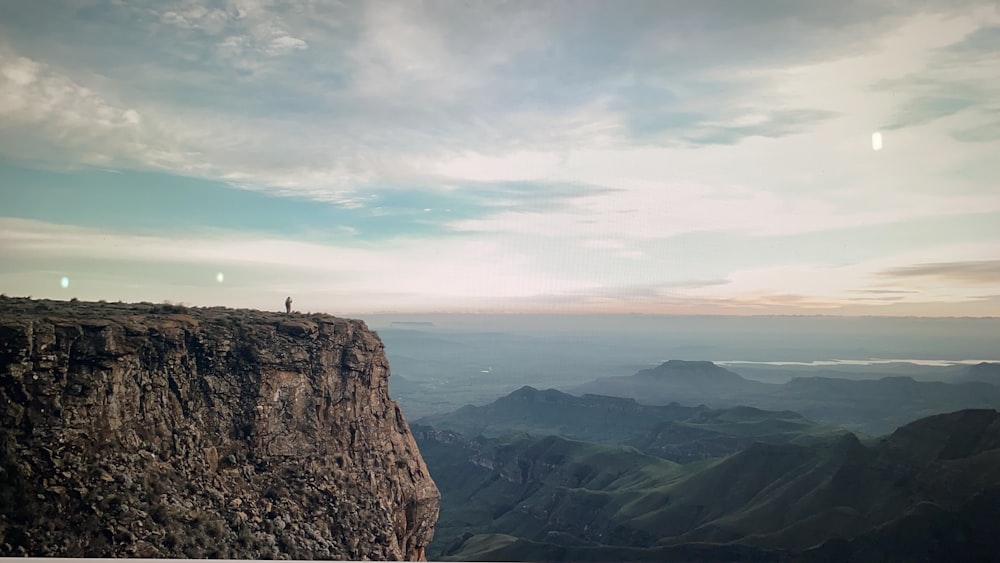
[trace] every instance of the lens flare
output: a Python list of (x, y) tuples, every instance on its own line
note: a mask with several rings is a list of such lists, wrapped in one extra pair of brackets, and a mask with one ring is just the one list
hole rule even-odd
[(872, 149), (875, 151), (880, 151), (883, 147), (883, 137), (881, 132), (874, 132), (872, 135)]

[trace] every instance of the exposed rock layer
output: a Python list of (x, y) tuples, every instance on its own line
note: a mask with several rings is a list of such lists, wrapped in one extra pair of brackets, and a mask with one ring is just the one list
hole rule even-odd
[(324, 315), (285, 315), (246, 310), (181, 308), (174, 306), (74, 303), (2, 298), (0, 310), (0, 553), (42, 556), (127, 556), (258, 558), (421, 559), (437, 519), (439, 495), (398, 406), (387, 395), (389, 368), (380, 339), (361, 322)]

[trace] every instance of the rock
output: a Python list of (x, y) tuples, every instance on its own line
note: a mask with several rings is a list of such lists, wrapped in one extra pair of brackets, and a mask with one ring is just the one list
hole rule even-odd
[(322, 315), (288, 317), (264, 312), (218, 308), (169, 311), (150, 305), (45, 302), (0, 298), (0, 528), (5, 554), (38, 556), (256, 559), (260, 558), (419, 559), (432, 537), (440, 499), (407, 425), (387, 389), (389, 368), (380, 339), (361, 322)]
[(133, 551), (131, 555), (138, 558), (154, 558), (158, 556), (160, 552), (155, 546), (146, 541), (138, 541), (133, 547)]

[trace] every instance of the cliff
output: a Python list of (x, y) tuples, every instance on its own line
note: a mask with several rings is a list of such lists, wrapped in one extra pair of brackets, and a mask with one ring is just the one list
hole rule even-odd
[(433, 535), (440, 497), (399, 408), (387, 395), (389, 368), (380, 339), (363, 322), (324, 315), (285, 314), (218, 308), (201, 309), (166, 306), (0, 299), (0, 555), (256, 558), (419, 559)]

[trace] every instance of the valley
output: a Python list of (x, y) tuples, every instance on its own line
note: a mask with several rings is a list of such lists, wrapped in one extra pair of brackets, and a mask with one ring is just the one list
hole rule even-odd
[[(748, 560), (771, 561), (909, 560), (920, 554), (957, 554), (971, 560), (998, 549), (1000, 517), (993, 501), (1000, 498), (1000, 393), (997, 361), (963, 361), (957, 352), (940, 349), (933, 352), (953, 360), (884, 361), (867, 359), (829, 360), (845, 343), (832, 339), (813, 349), (814, 359), (790, 359), (777, 348), (759, 349), (753, 360), (712, 362), (692, 356), (637, 365), (639, 358), (656, 358), (654, 336), (613, 334), (604, 340), (582, 328), (541, 334), (523, 330), (455, 333), (433, 326), (394, 328), (387, 339), (401, 355), (389, 388), (410, 418), (420, 450), (441, 492), (441, 516), (427, 557), (442, 560)], [(689, 334), (683, 348), (691, 354), (723, 349)], [(983, 345), (973, 357), (991, 357)], [(804, 345), (807, 334), (790, 338)]]
[[(746, 557), (756, 560), (816, 560), (869, 550), (882, 554), (891, 549), (878, 537), (920, 522), (934, 532), (946, 530), (952, 537), (932, 539), (934, 534), (920, 539), (925, 542), (950, 542), (980, 550), (995, 544), (997, 520), (982, 523), (974, 515), (994, 510), (986, 499), (1000, 497), (1000, 413), (994, 410), (964, 410), (917, 420), (884, 438), (863, 440), (851, 433), (823, 429), (787, 414), (741, 408), (716, 411), (701, 409), (667, 422), (675, 431), (662, 433), (663, 422), (656, 422), (648, 434), (663, 438), (664, 443), (645, 441), (637, 436), (615, 445), (608, 431), (601, 442), (530, 433), (531, 422), (501, 406), (477, 414), (489, 422), (479, 428), (502, 437), (477, 436), (471, 439), (451, 430), (413, 424), (416, 440), (442, 495), (441, 514), (429, 557), (447, 560), (686, 560), (691, 557), (723, 561)], [(468, 412), (435, 419), (441, 427), (468, 427)], [(791, 417), (795, 430), (775, 433), (772, 426)], [(505, 416), (508, 423), (517, 419), (518, 433), (503, 434)], [(559, 406), (549, 399), (544, 410), (559, 412)], [(544, 392), (518, 391), (537, 400)]]

